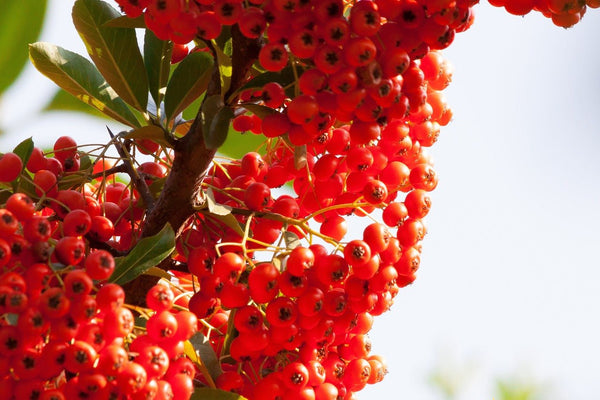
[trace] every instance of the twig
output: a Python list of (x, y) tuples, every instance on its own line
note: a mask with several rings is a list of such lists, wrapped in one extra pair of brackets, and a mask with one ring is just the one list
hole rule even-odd
[(140, 176), (133, 163), (130, 155), (123, 145), (121, 141), (115, 137), (111, 130), (107, 127), (109, 134), (113, 140), (113, 143), (123, 161), (126, 171), (130, 177), (134, 186), (139, 193), (148, 209), (151, 209), (154, 205), (155, 200), (150, 191), (148, 186), (143, 178)]

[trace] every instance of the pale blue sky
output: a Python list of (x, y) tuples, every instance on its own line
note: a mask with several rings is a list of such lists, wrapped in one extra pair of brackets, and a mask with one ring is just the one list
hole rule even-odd
[[(442, 133), (433, 153), (441, 183), (433, 194), (434, 207), (426, 221), (429, 233), (425, 240), (421, 268), (415, 285), (400, 292), (392, 311), (377, 319), (371, 335), (375, 352), (386, 355), (391, 371), (383, 382), (365, 390), (357, 396), (362, 400), (389, 399), (433, 400), (438, 398), (424, 380), (435, 364), (455, 362), (474, 366), (461, 400), (491, 399), (490, 377), (522, 372), (536, 381), (551, 382), (554, 395), (545, 399), (597, 399), (600, 392), (600, 271), (598, 226), (600, 222), (600, 63), (597, 41), (600, 36), (600, 11), (590, 10), (579, 25), (569, 30), (554, 27), (549, 20), (533, 14), (520, 19), (483, 3), (476, 7), (476, 22), (470, 31), (458, 35), (446, 55), (455, 68), (454, 81), (446, 93), (456, 118)], [(29, 114), (44, 105), (53, 89), (50, 83), (31, 68), (3, 99), (0, 117), (9, 134), (0, 138), (1, 149), (9, 149), (25, 137), (33, 136), (37, 143), (49, 145), (51, 137), (68, 134), (83, 142), (106, 140), (103, 121), (57, 113), (32, 120)], [(70, 22), (70, 1), (51, 0), (50, 19), (41, 39), (80, 52), (85, 51)]]

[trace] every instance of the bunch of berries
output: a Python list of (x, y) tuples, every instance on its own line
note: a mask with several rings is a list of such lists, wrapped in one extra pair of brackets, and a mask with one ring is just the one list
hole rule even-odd
[(146, 300), (148, 307), (142, 314), (147, 320), (145, 330), (141, 329), (132, 312), (124, 303), (125, 293), (120, 285), (107, 282), (115, 268), (115, 260), (109, 251), (91, 248), (85, 237), (91, 225), (91, 218), (83, 208), (76, 208), (63, 215), (47, 207), (38, 207), (26, 194), (16, 193), (9, 197), (0, 212), (0, 386), (3, 399), (175, 399), (187, 399), (192, 395), (195, 366), (184, 354), (184, 343), (197, 332), (198, 321), (194, 314), (185, 310), (173, 310), (174, 294), (167, 286), (157, 285), (148, 292)]

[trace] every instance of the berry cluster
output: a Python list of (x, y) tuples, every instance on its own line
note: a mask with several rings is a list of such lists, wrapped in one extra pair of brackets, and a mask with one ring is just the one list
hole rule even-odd
[(523, 15), (527, 14), (533, 10), (540, 12), (546, 17), (551, 19), (556, 26), (567, 28), (571, 27), (578, 23), (585, 14), (587, 7), (594, 8), (600, 7), (600, 2), (597, 0), (489, 0), (489, 3), (498, 7), (504, 7), (507, 12), (516, 15)]
[(196, 373), (194, 365), (184, 356), (183, 343), (197, 332), (197, 318), (189, 311), (172, 312), (174, 294), (167, 286), (157, 285), (148, 292), (146, 300), (149, 308), (142, 313), (148, 317), (144, 333), (137, 327), (133, 312), (124, 305), (125, 293), (118, 284), (105, 283), (115, 268), (115, 260), (109, 251), (90, 248), (84, 237), (92, 221), (84, 208), (74, 208), (57, 220), (58, 213), (46, 208), (36, 211), (36, 204), (26, 195), (18, 193), (10, 196), (0, 211), (0, 312), (0, 386), (3, 399), (175, 399), (188, 399), (193, 391), (192, 379)]
[[(85, 153), (70, 136), (59, 137), (51, 154), (26, 144), (0, 157), (0, 183), (3, 187), (0, 214), (0, 390), (6, 399), (188, 399), (199, 386), (239, 393), (251, 400), (348, 400), (368, 384), (380, 382), (387, 370), (383, 359), (370, 353), (369, 331), (375, 318), (390, 308), (399, 290), (415, 281), (426, 229), (424, 223), (438, 179), (427, 151), (453, 116), (441, 92), (450, 84), (452, 70), (440, 52), (473, 23), (472, 0), (116, 0), (128, 17), (141, 17), (159, 39), (175, 42), (170, 62), (185, 60), (190, 42), (214, 58), (212, 75), (196, 120), (187, 133), (160, 111), (144, 113), (145, 122), (165, 134), (160, 144), (145, 136), (143, 129), (112, 137), (120, 157), (111, 164), (105, 146)], [(234, 131), (264, 136), (264, 145), (238, 159), (206, 156), (200, 171), (190, 172), (194, 187), (181, 220), (155, 217), (173, 210), (161, 210), (171, 178), (183, 170), (184, 144), (212, 150), (219, 146), (206, 138), (228, 132), (213, 128), (225, 114)], [(125, 303), (125, 290), (111, 280), (120, 256), (136, 254), (158, 223), (173, 222), (177, 235), (160, 261), (150, 257), (163, 281), (144, 294), (147, 308)], [(571, 26), (598, 0), (496, 0), (492, 3), (518, 15), (537, 9), (562, 26)], [(357, 222), (363, 236), (346, 238), (349, 223)], [(220, 65), (241, 55), (252, 58), (228, 69)], [(210, 370), (205, 363), (211, 355), (214, 359)], [(210, 110), (215, 97), (220, 105)]]

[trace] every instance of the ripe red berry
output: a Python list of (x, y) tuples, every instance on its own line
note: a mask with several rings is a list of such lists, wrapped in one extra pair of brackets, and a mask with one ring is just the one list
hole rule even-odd
[(0, 155), (0, 182), (11, 182), (17, 178), (20, 174), (23, 168), (23, 163), (20, 157), (14, 153), (11, 152)]

